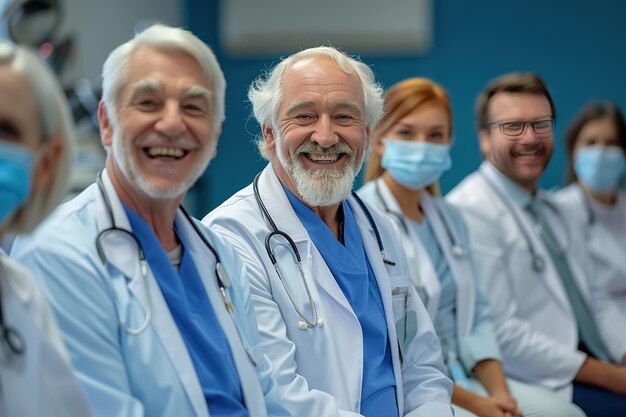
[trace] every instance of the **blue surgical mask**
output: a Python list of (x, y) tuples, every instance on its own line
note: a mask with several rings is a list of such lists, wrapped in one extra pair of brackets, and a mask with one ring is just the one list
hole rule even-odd
[(450, 145), (444, 144), (436, 144), (428, 142), (407, 141), (383, 139), (385, 148), (381, 163), (382, 167), (386, 169), (394, 180), (406, 187), (414, 190), (421, 189), (439, 180), (442, 174), (451, 167), (450, 149)]
[(608, 194), (617, 190), (620, 181), (626, 171), (626, 160), (623, 149), (612, 146), (604, 146), (596, 145), (582, 148), (576, 151), (575, 156), (574, 170), (577, 176), (590, 190), (599, 194)]
[(4, 140), (0, 139), (0, 225), (4, 224), (17, 209), (23, 205), (30, 195), (32, 173), (34, 162), (34, 157), (32, 152), (26, 148), (12, 144)]

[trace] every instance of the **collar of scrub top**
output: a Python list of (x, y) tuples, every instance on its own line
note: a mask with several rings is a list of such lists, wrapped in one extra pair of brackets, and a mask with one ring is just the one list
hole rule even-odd
[[(491, 186), (496, 185), (496, 189), (498, 185), (514, 204), (522, 208), (526, 207), (531, 202), (533, 195), (522, 188), (498, 170), (490, 163), (487, 162), (481, 166), (481, 172), (485, 174), (486, 178)], [(542, 191), (538, 188), (535, 198), (542, 198)], [(500, 192), (500, 190), (496, 190), (496, 192)]]

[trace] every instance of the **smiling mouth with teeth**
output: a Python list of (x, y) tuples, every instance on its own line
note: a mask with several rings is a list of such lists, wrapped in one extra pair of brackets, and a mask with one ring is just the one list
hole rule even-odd
[(304, 156), (311, 161), (316, 163), (327, 164), (335, 162), (344, 156), (346, 154), (340, 153), (342, 154), (333, 154), (307, 153), (303, 153)]
[(157, 147), (152, 147), (148, 148), (144, 148), (144, 152), (151, 158), (155, 159), (174, 160), (178, 160), (184, 157), (188, 152), (188, 151), (179, 148)]

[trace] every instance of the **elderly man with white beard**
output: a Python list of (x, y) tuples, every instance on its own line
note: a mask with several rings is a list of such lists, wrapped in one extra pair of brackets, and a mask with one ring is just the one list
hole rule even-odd
[(283, 60), (268, 74), (257, 79), (250, 88), (248, 95), (262, 131), (259, 147), (261, 155), (270, 162), (250, 185), (234, 195), (202, 221), (225, 239), (242, 257), (250, 274), (252, 299), (257, 315), (262, 344), (271, 362), (283, 404), (296, 416), (365, 416), (369, 417), (426, 416), (451, 416), (450, 397), (451, 383), (444, 374), (439, 344), (426, 311), (410, 283), (406, 260), (393, 224), (382, 215), (366, 207), (351, 190), (369, 148), (372, 130), (382, 113), (381, 88), (375, 82), (371, 70), (363, 63), (333, 48), (319, 47), (299, 52)]
[(280, 402), (268, 362), (261, 349), (244, 266), (233, 250), (180, 206), (186, 193), (214, 157), (224, 115), (225, 78), (213, 53), (196, 35), (182, 29), (155, 24), (111, 52), (103, 67), (103, 98), (98, 111), (102, 142), (107, 151), (106, 169), (99, 175), (96, 182), (74, 199), (61, 206), (35, 234), (16, 240), (12, 254), (35, 272), (53, 306), (79, 380), (97, 416), (152, 417), (256, 417), (289, 416)]

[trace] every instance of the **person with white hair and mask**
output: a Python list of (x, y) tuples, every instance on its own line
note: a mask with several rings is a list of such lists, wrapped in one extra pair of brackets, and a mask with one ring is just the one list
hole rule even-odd
[(444, 374), (440, 348), (428, 314), (410, 282), (407, 264), (395, 226), (380, 213), (370, 209), (350, 190), (369, 148), (372, 130), (382, 113), (382, 92), (371, 71), (365, 64), (333, 48), (319, 47), (304, 50), (286, 58), (267, 75), (256, 80), (247, 93), (262, 131), (259, 150), (269, 163), (250, 185), (236, 194), (207, 216), (203, 222), (223, 237), (242, 256), (250, 273), (252, 300), (257, 313), (262, 343), (271, 361), (284, 405), (296, 416), (322, 416), (451, 416), (450, 395), (452, 383)]
[(275, 382), (271, 379), (271, 368), (260, 347), (258, 331), (242, 264), (229, 247), (185, 211), (180, 202), (214, 156), (224, 114), (225, 79), (212, 51), (194, 35), (182, 29), (155, 24), (115, 49), (108, 57), (103, 67), (103, 97), (98, 112), (102, 142), (107, 150), (106, 168), (98, 177), (95, 184), (57, 210), (51, 218), (30, 237), (15, 240), (11, 255), (35, 270), (53, 305), (77, 375), (97, 416), (163, 416), (225, 416), (258, 417), (289, 415), (280, 403)]
[[(63, 102), (63, 93), (50, 69), (31, 51), (19, 46), (0, 41), (0, 238), (16, 233), (29, 233), (60, 202), (65, 193), (69, 177), (74, 141), (71, 118)], [(39, 286), (28, 271), (10, 259), (0, 249), (0, 415), (8, 417), (38, 417), (44, 415), (87, 417), (91, 414), (82, 390), (72, 371), (69, 358), (52, 311)]]

